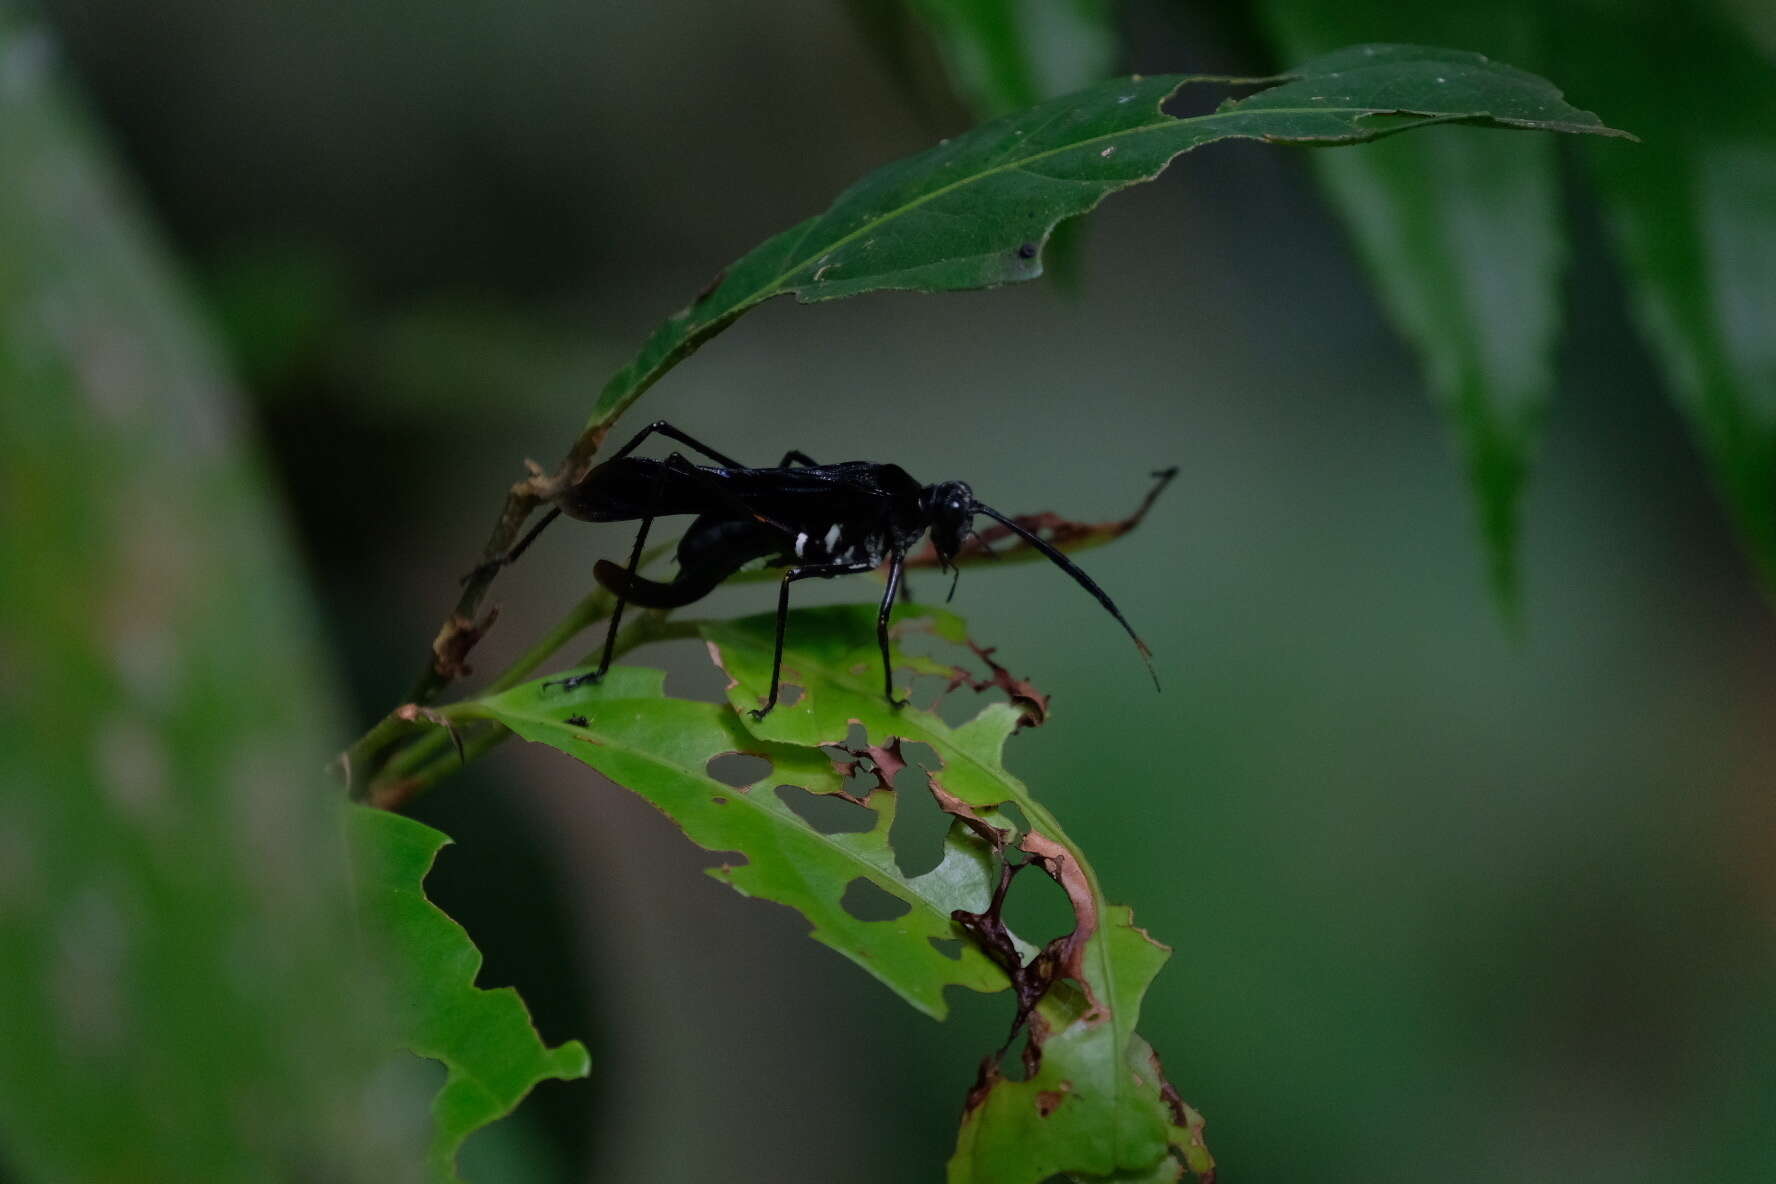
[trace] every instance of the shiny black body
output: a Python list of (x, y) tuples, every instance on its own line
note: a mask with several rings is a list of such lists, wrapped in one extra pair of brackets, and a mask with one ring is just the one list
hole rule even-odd
[(564, 514), (584, 521), (605, 522), (684, 514), (697, 514), (677, 545), (678, 577), (668, 585), (630, 576), (605, 563), (597, 573), (601, 583), (646, 607), (678, 607), (699, 599), (747, 564), (762, 560), (772, 566), (842, 566), (866, 572), (913, 548), (931, 525), (922, 486), (897, 465), (865, 462), (766, 468), (698, 466), (677, 455), (661, 460), (625, 456), (599, 466), (561, 500)]
[[(887, 564), (887, 584), (880, 606), (877, 631), (888, 703), (902, 707), (893, 690), (888, 627), (907, 552), (929, 531), (941, 563), (947, 568), (971, 532), (974, 514), (985, 514), (1002, 523), (1070, 574), (1116, 618), (1146, 657), (1147, 650), (1107, 595), (1058, 550), (1008, 517), (978, 502), (962, 481), (922, 485), (897, 465), (858, 461), (822, 465), (793, 450), (772, 468), (750, 468), (710, 449), (661, 420), (649, 426), (565, 492), (549, 515), (500, 563), (513, 561), (558, 513), (589, 522), (640, 521), (640, 527), (626, 567), (600, 560), (594, 576), (617, 596), (599, 669), (562, 681), (564, 686), (599, 680), (610, 664), (625, 604), (664, 608), (692, 604), (751, 562), (787, 568), (780, 585), (772, 679), (768, 700), (752, 714), (760, 719), (777, 704), (790, 584), (798, 580), (867, 572)], [(651, 581), (636, 574), (647, 536), (655, 517), (696, 514), (677, 547), (678, 575), (670, 582)], [(677, 452), (659, 460), (629, 455), (655, 433), (668, 436), (716, 462), (699, 466)]]

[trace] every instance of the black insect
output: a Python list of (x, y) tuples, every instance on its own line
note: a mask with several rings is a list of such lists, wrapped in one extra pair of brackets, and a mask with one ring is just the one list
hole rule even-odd
[[(958, 480), (923, 486), (897, 465), (858, 461), (821, 465), (799, 451), (788, 452), (776, 467), (750, 468), (706, 446), (662, 420), (649, 425), (608, 460), (596, 466), (561, 496), (557, 505), (499, 564), (512, 562), (559, 513), (587, 522), (641, 522), (626, 568), (601, 559), (594, 576), (617, 596), (598, 669), (557, 682), (565, 688), (599, 680), (610, 666), (625, 604), (632, 602), (650, 608), (681, 607), (702, 598), (750, 562), (786, 567), (780, 586), (769, 698), (751, 714), (762, 719), (778, 702), (790, 587), (797, 580), (868, 572), (886, 563), (889, 568), (877, 620), (886, 698), (894, 708), (906, 705), (894, 695), (887, 629), (907, 554), (928, 530), (941, 565), (948, 571), (980, 513), (996, 520), (1052, 561), (1091, 594), (1130, 635), (1152, 674), (1149, 651), (1110, 598), (1086, 573), (1048, 542), (1009, 517), (975, 499), (969, 486)], [(678, 574), (671, 582), (650, 581), (636, 572), (655, 517), (697, 514), (677, 546)], [(655, 433), (669, 437), (717, 463), (698, 466), (676, 451), (662, 460), (629, 455)]]

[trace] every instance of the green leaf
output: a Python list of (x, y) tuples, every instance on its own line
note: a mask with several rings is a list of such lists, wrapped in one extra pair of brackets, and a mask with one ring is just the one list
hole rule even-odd
[[(600, 684), (567, 691), (533, 684), (451, 710), (453, 714), (492, 716), (525, 736), (564, 750), (656, 804), (707, 849), (738, 851), (747, 862), (713, 870), (740, 891), (791, 905), (814, 923), (812, 936), (845, 954), (926, 1014), (942, 1017), (947, 986), (1002, 990), (1009, 976), (970, 938), (953, 959), (934, 944), (967, 936), (951, 914), (987, 910), (1004, 850), (1014, 847), (1061, 882), (1074, 906), (1075, 928), (1049, 945), (1063, 974), (1036, 1008), (1040, 1071), (1028, 1081), (1009, 1080), (989, 1061), (968, 1102), (950, 1180), (1035, 1184), (1057, 1173), (1171, 1180), (1184, 1162), (1200, 1173), (1212, 1166), (1201, 1140), (1201, 1121), (1178, 1100), (1135, 1030), (1142, 997), (1169, 952), (1133, 926), (1128, 908), (1106, 903), (1084, 856), (1003, 762), (1003, 744), (1025, 718), (1026, 707), (994, 701), (958, 727), (917, 706), (892, 711), (883, 700), (872, 606), (798, 610), (789, 619), (782, 702), (764, 721), (749, 717), (769, 685), (774, 617), (706, 623), (702, 632), (729, 677), (731, 707), (666, 698), (660, 672), (615, 667)], [(898, 791), (890, 784), (907, 742), (929, 746), (931, 764), (918, 765), (938, 805), (954, 818), (937, 869), (911, 879), (901, 872), (890, 840)], [(843, 747), (878, 773), (877, 785), (855, 801), (875, 815), (862, 832), (825, 833), (791, 808), (780, 786), (829, 796), (845, 790), (844, 772), (830, 752)], [(936, 647), (966, 641), (960, 620), (941, 609), (907, 608), (898, 627), (902, 637), (921, 630)], [(890, 920), (862, 920), (844, 907), (845, 892), (859, 878), (886, 892), (905, 911)], [(770, 770), (738, 789), (710, 775), (710, 761), (735, 752), (770, 760)], [(940, 657), (911, 654), (895, 643), (896, 673), (953, 680), (959, 668)], [(1021, 967), (1033, 965), (1037, 947), (1011, 936), (1007, 942)], [(976, 686), (998, 685), (1026, 695), (1023, 686), (997, 670)]]
[[(675, 820), (693, 841), (712, 851), (740, 851), (748, 862), (714, 868), (711, 873), (742, 893), (796, 907), (814, 926), (811, 936), (850, 958), (924, 1013), (938, 1019), (948, 1014), (943, 989), (953, 985), (980, 991), (1000, 991), (1008, 981), (979, 951), (969, 948), (953, 959), (931, 942), (961, 937), (949, 915), (954, 908), (980, 905), (991, 881), (988, 861), (979, 850), (952, 838), (937, 869), (910, 880), (900, 872), (889, 841), (898, 802), (892, 789), (877, 787), (861, 800), (873, 816), (868, 830), (825, 834), (805, 820), (775, 787), (787, 784), (819, 795), (842, 791), (846, 780), (821, 749), (765, 742), (750, 735), (726, 706), (666, 698), (660, 671), (617, 667), (602, 682), (563, 693), (534, 682), (480, 702), (478, 706), (525, 738), (557, 747), (642, 796)], [(841, 898), (856, 879), (863, 879), (903, 903), (909, 911), (892, 921), (862, 920), (846, 909)], [(771, 761), (768, 778), (736, 789), (708, 773), (712, 759), (743, 752)]]
[(576, 1040), (548, 1049), (533, 1028), (528, 1012), (514, 988), (483, 990), (474, 985), (483, 959), (465, 931), (424, 896), (423, 881), (449, 837), (414, 820), (367, 807), (353, 806), (349, 821), (356, 859), (361, 916), (385, 950), (395, 998), (400, 1047), (444, 1063), (449, 1073), (433, 1104), (434, 1133), (427, 1158), (430, 1177), (435, 1181), (457, 1182), (456, 1156), (467, 1136), (511, 1112), (536, 1083), (544, 1080), (581, 1078), (590, 1071), (587, 1050)]
[(404, 1181), (417, 1178), (418, 1147), (401, 1119), (419, 1095), (386, 1071), (382, 998), (357, 957), (338, 791), (320, 773), (339, 723), (311, 606), (243, 406), (150, 227), (61, 80), (49, 31), (0, 2), (0, 459), (0, 1144), (0, 1174), (18, 1181)]
[[(1080, 89), (1111, 76), (1120, 53), (1115, 14), (1109, 0), (903, 0), (925, 26), (938, 45), (951, 83), (978, 120), (995, 118)], [(1044, 247), (1045, 269), (1067, 295), (1079, 295), (1082, 285), (1086, 222), (1082, 217), (1058, 222)]]
[(1616, 136), (1592, 114), (1569, 107), (1547, 81), (1470, 53), (1372, 44), (1311, 61), (1281, 83), (1205, 115), (1174, 119), (1159, 107), (1185, 83), (1224, 80), (1178, 75), (1114, 80), (1000, 119), (874, 172), (842, 194), (826, 212), (768, 240), (727, 269), (702, 297), (658, 327), (634, 360), (607, 383), (593, 412), (588, 442), (678, 361), (759, 302), (788, 293), (807, 303), (883, 290), (952, 291), (1030, 280), (1042, 273), (1041, 250), (1056, 222), (1085, 213), (1110, 193), (1155, 177), (1177, 155), (1228, 137), (1315, 145), (1354, 144), (1430, 124), (1454, 122)]
[[(1053, 852), (1060, 881), (1074, 903), (1080, 947), (1069, 990), (1055, 992), (1037, 1010), (1048, 1031), (1039, 1073), (1021, 1082), (990, 1073), (971, 1095), (949, 1174), (951, 1184), (1034, 1184), (1058, 1173), (1092, 1176), (1151, 1171), (1168, 1159), (1182, 1119), (1166, 1101), (1167, 1085), (1134, 1033), (1143, 995), (1170, 951), (1133, 926), (1131, 910), (1104, 901), (1088, 862), (1062, 831), (1058, 822), (1003, 765), (1003, 745), (1025, 716), (1013, 703), (995, 702), (955, 729), (934, 712), (888, 708), (883, 697), (871, 606), (842, 606), (793, 614), (784, 659), (783, 685), (802, 688), (802, 695), (749, 726), (763, 740), (808, 745), (829, 743), (859, 723), (875, 744), (887, 736), (928, 744), (940, 763), (926, 775), (946, 810), (1006, 826), (998, 807), (1014, 804), (1030, 825), (1016, 843), (1032, 857)], [(742, 719), (768, 692), (775, 618), (762, 616), (707, 625), (703, 630), (732, 680), (729, 699)], [(939, 609), (904, 610), (903, 632), (918, 612), (936, 637), (954, 644), (966, 640), (960, 619)], [(895, 667), (928, 674), (951, 674), (948, 664), (902, 656)]]
[(1587, 163), (1630, 283), (1634, 314), (1701, 446), (1767, 593), (1776, 600), (1776, 332), (1776, 61), (1704, 4), (1675, 6), (1626, 3), (1602, 11), (1574, 4), (1560, 51), (1588, 92), (1609, 97), (1646, 137), (1636, 152), (1588, 154)]
[[(1462, 449), (1482, 528), (1493, 592), (1508, 616), (1516, 614), (1519, 581), (1515, 559), (1522, 494), (1554, 380), (1553, 351), (1561, 326), (1560, 275), (1565, 257), (1554, 141), (1474, 135), (1455, 129), (1433, 129), (1357, 152), (1314, 154), (1316, 170), (1374, 279), (1389, 319), (1420, 354), (1432, 393), (1452, 422)], [(1380, 31), (1427, 41), (1475, 46), (1514, 60), (1539, 61), (1544, 38), (1539, 9), (1516, 0), (1462, 0), (1408, 7), (1379, 0), (1267, 0), (1264, 7), (1283, 53), (1291, 57), (1311, 55)]]

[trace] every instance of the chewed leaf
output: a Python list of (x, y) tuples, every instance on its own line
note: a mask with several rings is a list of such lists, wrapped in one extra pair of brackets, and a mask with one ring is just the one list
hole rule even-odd
[(481, 990), (474, 985), (482, 957), (460, 926), (424, 897), (423, 880), (448, 837), (416, 821), (367, 807), (352, 807), (350, 823), (358, 872), (361, 910), (367, 924), (384, 937), (403, 1048), (444, 1063), (449, 1075), (432, 1108), (435, 1125), (427, 1169), (433, 1181), (456, 1182), (456, 1155), (468, 1135), (510, 1112), (536, 1083), (549, 1078), (569, 1079), (587, 1076), (590, 1062), (584, 1046), (574, 1040), (550, 1050), (538, 1038), (524, 1004), (513, 989)]
[[(943, 991), (952, 985), (987, 992), (1005, 989), (1006, 976), (970, 946), (954, 959), (933, 943), (960, 938), (950, 912), (984, 902), (991, 872), (986, 851), (956, 834), (946, 843), (939, 867), (912, 879), (901, 873), (889, 841), (897, 804), (888, 769), (857, 803), (873, 816), (864, 830), (825, 832), (798, 813), (780, 785), (828, 796), (845, 790), (846, 776), (820, 747), (777, 743), (752, 736), (727, 706), (667, 698), (659, 671), (618, 667), (600, 683), (565, 692), (536, 682), (484, 700), (479, 706), (522, 736), (558, 748), (649, 800), (707, 850), (740, 852), (746, 860), (713, 868), (711, 873), (744, 894), (773, 900), (797, 909), (814, 925), (811, 936), (847, 956), (925, 1014), (939, 1019), (948, 1013)], [(846, 893), (859, 878), (905, 908), (891, 919), (865, 920), (846, 907)], [(735, 787), (710, 773), (711, 761), (737, 752), (768, 760), (770, 768), (751, 784)], [(863, 760), (878, 771), (896, 759), (884, 752)], [(832, 739), (845, 741), (843, 725)]]
[(1161, 105), (1186, 83), (1226, 81), (1178, 74), (1109, 81), (1010, 115), (874, 171), (842, 194), (828, 210), (766, 241), (728, 268), (702, 297), (658, 327), (634, 359), (607, 383), (592, 414), (592, 427), (608, 424), (679, 360), (759, 302), (788, 293), (812, 302), (883, 290), (955, 291), (1029, 280), (1043, 273), (1042, 250), (1057, 223), (1087, 212), (1113, 192), (1154, 178), (1180, 153), (1229, 137), (1317, 145), (1360, 143), (1428, 124), (1455, 122), (1572, 133), (1622, 135), (1566, 102), (1548, 81), (1474, 54), (1412, 46), (1362, 45), (1305, 64), (1274, 86), (1201, 115), (1177, 119)]
[[(993, 701), (958, 728), (919, 706), (892, 709), (884, 701), (872, 606), (797, 611), (788, 619), (784, 685), (795, 690), (763, 721), (750, 716), (769, 683), (775, 618), (710, 623), (703, 628), (713, 655), (734, 681), (731, 706), (669, 698), (660, 671), (613, 667), (599, 684), (568, 689), (537, 682), (454, 709), (499, 720), (523, 736), (561, 749), (651, 801), (705, 848), (744, 856), (713, 871), (737, 890), (792, 906), (813, 924), (812, 936), (844, 954), (926, 1014), (943, 1017), (948, 986), (995, 992), (1014, 984), (1018, 1023), (1030, 1025), (1029, 1080), (1009, 1081), (990, 1056), (969, 1099), (950, 1180), (1037, 1184), (1057, 1172), (1157, 1180), (1208, 1168), (1200, 1124), (1161, 1075), (1151, 1049), (1134, 1034), (1144, 993), (1169, 952), (1134, 926), (1128, 908), (1103, 901), (1091, 870), (1056, 822), (1003, 765), (1003, 744), (1022, 722), (1040, 716), (1045, 697), (1002, 669), (980, 679), (939, 658), (891, 648), (896, 676), (938, 675), (949, 685), (1006, 690), (1015, 702)], [(937, 867), (913, 878), (903, 874), (890, 841), (899, 796), (919, 783), (898, 775), (913, 766), (952, 821)], [(1016, 872), (1033, 868), (1054, 877), (1073, 904), (1074, 928), (1038, 947), (1005, 929), (1001, 909)], [(920, 630), (962, 662), (975, 660), (959, 619), (941, 610), (907, 607), (897, 628), (903, 637)], [(839, 797), (853, 813), (852, 825), (823, 829), (795, 808), (797, 794)], [(738, 753), (754, 759), (750, 772), (719, 776), (717, 762)], [(902, 747), (910, 742), (930, 747), (920, 766)], [(855, 789), (859, 773), (874, 785)]]
[(1200, 1141), (1200, 1122), (1194, 1139), (1173, 1129), (1185, 1125), (1181, 1102), (1156, 1067), (1151, 1048), (1133, 1031), (1142, 998), (1170, 951), (1133, 926), (1128, 908), (1112, 906), (1105, 914), (1106, 925), (1091, 937), (1081, 955), (1085, 979), (1097, 996), (1094, 1006), (1082, 1008), (1063, 998), (1046, 1002), (1037, 1011), (1036, 1024), (1047, 1027), (1038, 1071), (1024, 1080), (1010, 1080), (988, 1063), (970, 1096), (948, 1174), (949, 1184), (998, 1184), (1002, 1181), (1042, 1182), (1059, 1173), (1093, 1176), (1152, 1171)]
[[(794, 703), (781, 703), (763, 721), (748, 721), (752, 732), (763, 739), (787, 744), (816, 746), (844, 740), (853, 720), (865, 728), (873, 744), (891, 737), (928, 744), (943, 757), (942, 788), (971, 805), (985, 807), (1026, 795), (1024, 787), (1003, 767), (1003, 741), (1017, 728), (1022, 712), (1008, 703), (991, 703), (964, 725), (953, 728), (934, 712), (915, 708), (892, 710), (885, 703), (873, 607), (845, 605), (796, 611), (791, 617), (784, 661), (783, 685), (800, 687), (805, 692)], [(732, 681), (729, 699), (741, 715), (763, 703), (769, 687), (775, 625), (773, 616), (760, 616), (709, 624), (703, 631)], [(963, 641), (961, 620), (945, 610), (923, 607), (899, 610), (902, 631), (922, 624), (941, 640)], [(950, 676), (954, 666), (927, 658), (908, 655), (896, 649), (896, 671)]]
[[(756, 722), (746, 713), (768, 690), (776, 621), (770, 615), (707, 625), (703, 631), (733, 681), (729, 693), (738, 715), (761, 741), (814, 745), (829, 742), (858, 723), (874, 746), (902, 740), (928, 744), (938, 762), (925, 775), (938, 804), (1004, 858), (1012, 851), (1059, 882), (1072, 904), (1075, 928), (1036, 951), (1008, 936), (992, 950), (1000, 899), (968, 907), (974, 943), (1010, 965), (1020, 1003), (1035, 1003), (1029, 1022), (1035, 1072), (1012, 1081), (989, 1056), (970, 1095), (949, 1176), (951, 1184), (1036, 1184), (1058, 1174), (1174, 1179), (1185, 1167), (1200, 1174), (1213, 1168), (1201, 1135), (1201, 1124), (1166, 1081), (1151, 1050), (1134, 1032), (1144, 994), (1170, 952), (1135, 926), (1129, 908), (1104, 901), (1089, 865), (1049, 813), (1003, 765), (1003, 747), (1029, 708), (995, 701), (959, 728), (918, 707), (890, 708), (884, 698), (871, 606), (840, 606), (797, 612), (788, 623), (783, 679), (801, 688), (800, 698)], [(942, 641), (965, 641), (960, 620), (942, 609), (903, 608), (902, 632), (925, 628)], [(930, 658), (910, 659), (896, 649), (896, 672), (948, 673), (950, 668)], [(1020, 835), (1000, 806), (1015, 805), (1030, 827)], [(1023, 685), (1012, 679), (996, 678), (976, 685)]]

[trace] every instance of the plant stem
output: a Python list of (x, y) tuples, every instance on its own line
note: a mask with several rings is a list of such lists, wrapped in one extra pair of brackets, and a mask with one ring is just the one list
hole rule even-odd
[[(505, 741), (513, 734), (500, 724), (479, 725), (474, 712), (475, 698), (439, 708), (434, 712), (448, 723), (417, 740), (392, 758), (383, 773), (368, 784), (364, 796), (369, 805), (395, 810), (417, 798), (437, 783)], [(693, 638), (698, 636), (704, 621), (668, 621), (665, 610), (651, 610), (641, 615), (618, 636), (613, 656), (620, 656), (653, 641)], [(484, 694), (491, 695), (514, 686), (574, 634), (602, 614), (571, 629), (571, 616), (490, 686)], [(465, 737), (459, 732), (460, 754), (447, 727), (460, 721), (474, 730)], [(589, 664), (598, 655), (589, 653), (579, 665)]]
[[(398, 709), (391, 712), (341, 754), (339, 762), (355, 795), (360, 787), (370, 784), (385, 765), (394, 767), (415, 748), (425, 744), (423, 740), (384, 761), (378, 759), (392, 742), (419, 732), (427, 725), (415, 713)], [(582, 599), (555, 627), (493, 681), (488, 693), (494, 693), (514, 686), (580, 632), (608, 615), (612, 602), (610, 594), (601, 586)]]
[[(385, 715), (372, 729), (340, 754), (337, 760), (353, 796), (358, 798), (386, 767), (401, 759), (407, 750), (385, 759), (382, 754), (396, 741), (422, 732), (426, 722), (409, 708), (421, 701), (416, 700)], [(608, 616), (613, 606), (612, 595), (600, 586), (583, 598), (559, 623), (496, 678), (483, 693), (497, 693), (518, 684), (579, 633)], [(667, 543), (649, 549), (643, 556), (643, 567), (664, 554), (673, 544)]]

